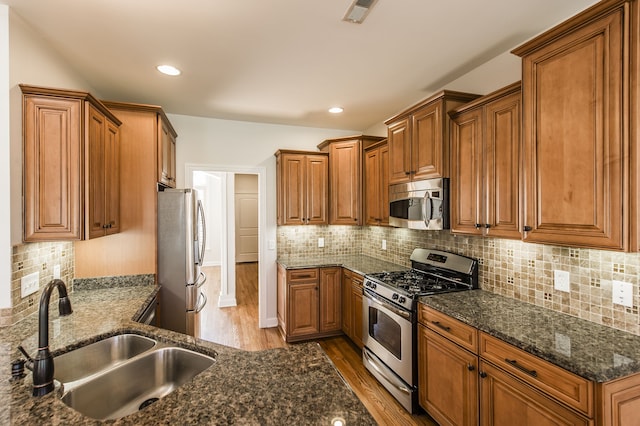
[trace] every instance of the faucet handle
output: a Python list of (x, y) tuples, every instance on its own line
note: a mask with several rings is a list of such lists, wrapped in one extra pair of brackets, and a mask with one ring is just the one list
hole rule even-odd
[[(23, 362), (23, 368), (25, 365), (27, 369), (32, 370), (33, 370), (34, 361), (32, 358), (26, 351), (22, 345), (19, 345), (17, 348), (25, 357), (28, 360), (25, 362)], [(13, 371), (13, 362), (12, 364), (12, 373)]]

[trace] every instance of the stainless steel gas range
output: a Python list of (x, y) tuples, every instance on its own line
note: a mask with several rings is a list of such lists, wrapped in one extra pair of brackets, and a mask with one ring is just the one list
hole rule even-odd
[(417, 383), (417, 299), (421, 296), (474, 289), (478, 288), (478, 265), (475, 259), (443, 251), (416, 248), (410, 257), (412, 269), (404, 271), (378, 273), (365, 275), (364, 286), (363, 309), (364, 344), (363, 359), (364, 365), (377, 379), (410, 413), (418, 412)]

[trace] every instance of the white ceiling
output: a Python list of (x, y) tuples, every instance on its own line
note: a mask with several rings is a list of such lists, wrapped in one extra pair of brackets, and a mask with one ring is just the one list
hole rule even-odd
[[(162, 105), (168, 113), (220, 118), (362, 131), (426, 97), (472, 69), (593, 4), (596, 0), (379, 0), (363, 24), (351, 24), (341, 20), (352, 0), (0, 0), (20, 16), (47, 40), (105, 99)], [(183, 69), (180, 77), (164, 77), (154, 69), (160, 63), (169, 63)], [(339, 116), (330, 115), (326, 110), (333, 105), (344, 106), (345, 112)]]

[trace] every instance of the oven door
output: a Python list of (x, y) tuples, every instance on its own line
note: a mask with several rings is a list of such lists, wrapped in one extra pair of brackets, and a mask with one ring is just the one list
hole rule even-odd
[(363, 299), (363, 342), (365, 347), (375, 354), (377, 358), (409, 385), (414, 386), (413, 366), (414, 362), (413, 339), (413, 327), (414, 317), (412, 313), (401, 309), (371, 293), (365, 291)]

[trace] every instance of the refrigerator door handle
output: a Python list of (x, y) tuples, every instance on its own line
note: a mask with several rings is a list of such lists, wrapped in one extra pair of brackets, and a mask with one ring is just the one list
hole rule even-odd
[(202, 299), (202, 302), (196, 308), (195, 312), (198, 313), (202, 311), (202, 310), (205, 306), (207, 302), (207, 299), (205, 294), (201, 292), (200, 293), (201, 298), (199, 298), (199, 300)]
[(198, 254), (199, 258), (197, 263), (202, 266), (204, 259), (204, 254), (206, 247), (206, 223), (204, 209), (201, 201), (199, 199), (197, 202), (197, 208), (199, 219), (200, 224), (201, 222), (201, 240), (200, 245), (201, 244), (199, 251), (198, 249)]
[(197, 280), (195, 284), (198, 289), (203, 286), (206, 282), (207, 281), (207, 277), (205, 273), (201, 271), (199, 274), (198, 280)]

